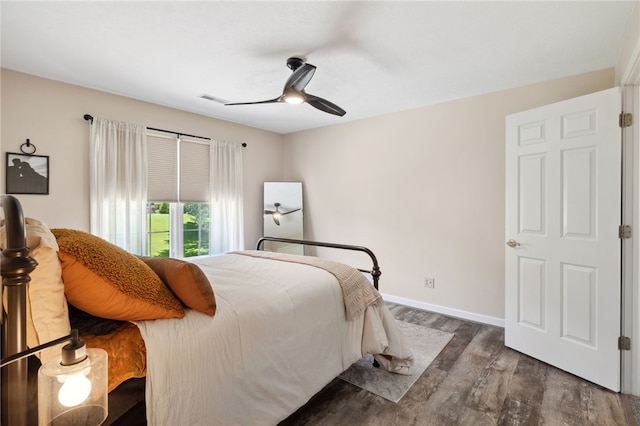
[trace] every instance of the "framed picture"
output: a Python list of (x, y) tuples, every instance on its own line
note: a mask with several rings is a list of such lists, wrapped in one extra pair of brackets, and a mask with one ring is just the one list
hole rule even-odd
[(49, 156), (31, 155), (12, 153), (7, 152), (6, 175), (6, 194), (49, 194)]

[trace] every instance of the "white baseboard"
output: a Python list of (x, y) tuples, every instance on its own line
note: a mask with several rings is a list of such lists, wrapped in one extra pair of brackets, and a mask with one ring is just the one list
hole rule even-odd
[(442, 314), (454, 317), (481, 323), (495, 326), (504, 327), (505, 323), (504, 319), (465, 311), (427, 303), (395, 296), (383, 294), (383, 300), (390, 302), (400, 304), (428, 311)]

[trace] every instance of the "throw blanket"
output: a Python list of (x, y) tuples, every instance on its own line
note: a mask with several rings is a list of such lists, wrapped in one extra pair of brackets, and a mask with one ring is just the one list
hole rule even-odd
[(372, 285), (360, 271), (348, 265), (338, 262), (310, 256), (304, 256), (282, 253), (259, 251), (239, 251), (231, 253), (255, 257), (305, 264), (323, 269), (335, 276), (341, 286), (345, 307), (345, 312), (347, 320), (352, 320), (365, 312), (366, 308), (381, 299), (381, 295)]

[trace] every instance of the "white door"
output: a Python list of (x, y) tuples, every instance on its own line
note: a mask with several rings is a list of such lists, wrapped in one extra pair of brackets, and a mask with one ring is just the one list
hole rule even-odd
[(506, 283), (505, 342), (507, 346), (612, 390), (620, 391), (620, 358), (617, 339), (620, 334), (621, 246), (618, 231), (621, 214), (621, 131), (618, 121), (621, 105), (621, 89), (615, 88), (512, 115), (506, 117), (506, 216), (505, 279)]

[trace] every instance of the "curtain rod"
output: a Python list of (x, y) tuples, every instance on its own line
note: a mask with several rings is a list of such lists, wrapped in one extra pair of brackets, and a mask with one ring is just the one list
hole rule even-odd
[[(211, 140), (211, 138), (193, 135), (180, 132), (171, 131), (167, 130), (159, 129), (158, 128), (146, 127), (148, 131), (149, 130), (157, 131), (161, 132), (174, 134), (179, 137), (184, 136), (207, 140)], [(89, 115), (90, 114), (86, 114), (82, 117), (87, 121), (89, 121), (93, 124), (93, 116)], [(247, 145), (246, 143), (242, 143), (243, 148), (244, 147), (248, 146)]]

